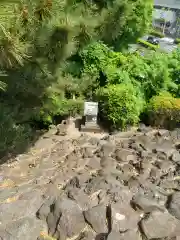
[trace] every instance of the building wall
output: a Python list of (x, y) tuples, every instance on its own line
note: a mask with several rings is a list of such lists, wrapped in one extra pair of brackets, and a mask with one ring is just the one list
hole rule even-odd
[(165, 19), (165, 22), (169, 22), (170, 24), (170, 26), (165, 29), (166, 34), (170, 35), (173, 37), (180, 37), (180, 0), (154, 0), (154, 5), (153, 20), (153, 24), (154, 26), (162, 29), (163, 28), (163, 24), (160, 23), (159, 19)]
[(176, 21), (176, 12), (171, 10), (165, 11), (167, 10), (159, 9), (154, 9), (153, 15), (153, 19), (165, 19), (165, 20), (170, 22), (172, 23)]
[(170, 8), (180, 9), (180, 0), (154, 0), (154, 5), (157, 6), (165, 7)]

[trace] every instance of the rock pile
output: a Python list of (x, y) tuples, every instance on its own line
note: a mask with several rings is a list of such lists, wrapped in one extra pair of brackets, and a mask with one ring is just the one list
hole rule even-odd
[(178, 129), (171, 132), (166, 130), (155, 130), (148, 128), (141, 128), (136, 131), (108, 135), (102, 138), (93, 137), (85, 134), (73, 139), (56, 139), (55, 143), (49, 152), (41, 153), (34, 166), (18, 184), (18, 177), (12, 179), (13, 173), (21, 170), (20, 163), (7, 173), (2, 166), (2, 172), (11, 182), (10, 187), (1, 180), (0, 191), (0, 240), (41, 240), (45, 239), (70, 240), (143, 240), (147, 239), (158, 240), (180, 240), (180, 133)]

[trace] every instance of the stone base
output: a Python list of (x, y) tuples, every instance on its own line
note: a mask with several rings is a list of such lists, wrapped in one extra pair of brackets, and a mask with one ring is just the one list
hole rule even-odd
[(98, 124), (94, 122), (86, 122), (85, 125), (81, 125), (80, 131), (85, 132), (91, 132), (98, 133), (102, 132), (102, 131)]

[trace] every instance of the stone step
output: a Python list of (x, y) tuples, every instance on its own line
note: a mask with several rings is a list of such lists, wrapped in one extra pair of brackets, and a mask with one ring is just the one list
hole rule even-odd
[(93, 132), (98, 133), (102, 132), (102, 130), (98, 124), (94, 122), (86, 122), (85, 125), (81, 125), (81, 127), (80, 131), (85, 132)]

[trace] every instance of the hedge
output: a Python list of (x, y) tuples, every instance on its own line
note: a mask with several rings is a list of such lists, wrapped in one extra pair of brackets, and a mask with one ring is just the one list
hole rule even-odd
[(110, 85), (106, 88), (102, 88), (98, 90), (97, 95), (99, 103), (101, 113), (103, 117), (103, 120), (106, 120), (112, 128), (116, 128), (116, 129), (120, 128), (123, 129), (130, 125), (136, 124), (139, 120), (140, 113), (141, 113), (144, 106), (144, 102), (138, 90), (131, 84), (118, 84), (116, 85)]
[(162, 32), (155, 30), (153, 30), (150, 32), (150, 36), (151, 35), (161, 38), (165, 37), (165, 36)]
[(164, 94), (162, 95), (156, 96), (152, 98), (147, 106), (147, 112), (149, 120), (149, 124), (156, 126), (168, 128), (172, 128), (177, 127), (180, 123), (180, 98), (175, 98), (168, 94)]
[(43, 108), (34, 116), (32, 120), (42, 122), (46, 125), (49, 125), (53, 123), (53, 121), (54, 117), (59, 116), (69, 116), (73, 117), (77, 115), (81, 115), (83, 114), (84, 104), (84, 100), (79, 99), (75, 100), (71, 99), (68, 100), (66, 99), (59, 101), (58, 106), (57, 105), (55, 109), (46, 108), (48, 109)]
[(180, 38), (176, 38), (174, 41), (175, 44), (180, 44)]
[(83, 100), (79, 99), (75, 100), (71, 99), (67, 100), (62, 101), (61, 109), (59, 109), (57, 113), (61, 115), (66, 115), (71, 116), (73, 117), (77, 115), (81, 115), (83, 114), (84, 102)]
[(159, 49), (159, 45), (154, 45), (144, 40), (140, 39), (138, 39), (138, 43), (142, 45), (143, 46), (144, 46), (148, 48), (150, 48), (154, 50)]

